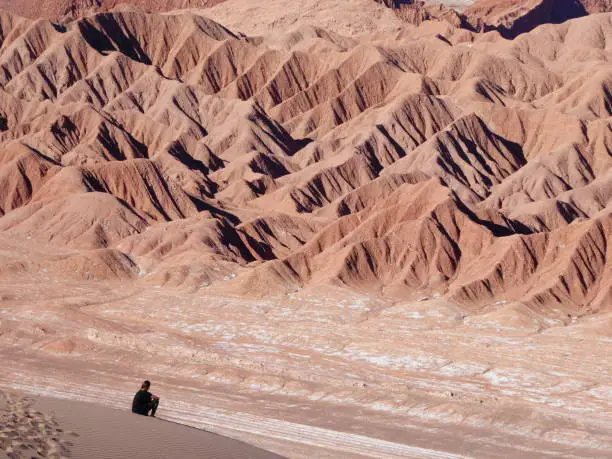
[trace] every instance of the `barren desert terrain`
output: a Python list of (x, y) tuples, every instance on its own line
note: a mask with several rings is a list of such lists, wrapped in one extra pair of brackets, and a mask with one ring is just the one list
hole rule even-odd
[(0, 392), (0, 457), (37, 459), (42, 458), (87, 458), (110, 459), (133, 457), (145, 457), (151, 459), (165, 459), (177, 457), (188, 459), (281, 459), (282, 457), (238, 441), (180, 424), (148, 417), (134, 415), (128, 411), (81, 402), (12, 392)]
[(527, 29), (511, 28), (499, 5), (471, 5), (459, 17), (505, 18), (504, 28), (477, 31), (444, 17), (417, 21), (374, 0), (251, 2), (228, 0), (203, 9), (187, 3), (165, 13), (112, 5), (112, 11), (83, 10), (59, 22), (0, 12), (0, 357), (0, 388), (127, 408), (142, 378), (151, 379), (162, 400), (159, 416), (219, 433), (288, 457), (610, 457), (612, 453), (612, 129), (612, 13), (593, 14)]

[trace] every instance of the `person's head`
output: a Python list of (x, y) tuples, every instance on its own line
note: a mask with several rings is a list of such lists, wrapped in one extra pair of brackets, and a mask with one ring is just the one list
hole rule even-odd
[(141, 390), (145, 390), (148, 391), (151, 385), (150, 381), (146, 380), (142, 383), (141, 388)]

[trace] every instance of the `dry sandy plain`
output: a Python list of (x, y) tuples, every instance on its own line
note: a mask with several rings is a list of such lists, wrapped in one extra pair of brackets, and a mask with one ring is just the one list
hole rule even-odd
[(127, 409), (140, 382), (147, 377), (162, 400), (160, 418), (208, 430), (284, 456), (299, 458), (425, 457), (612, 457), (612, 13), (593, 15), (555, 25), (547, 24), (507, 41), (498, 32), (476, 33), (442, 22), (405, 23), (373, 0), (354, 0), (346, 10), (329, 1), (265, 2), (245, 13), (237, 0), (230, 0), (207, 10), (184, 10), (161, 14), (125, 10), (89, 15), (61, 24), (0, 14), (0, 388)]
[(157, 418), (135, 415), (124, 409), (120, 410), (89, 403), (39, 396), (17, 392), (0, 392), (0, 457), (11, 459), (27, 458), (32, 459), (96, 458), (105, 459), (145, 457), (151, 459), (183, 458), (188, 459), (278, 459), (282, 457), (247, 444), (199, 429)]
[(221, 434), (291, 457), (609, 457), (612, 452), (610, 332), (611, 315), (576, 320), (569, 324), (553, 320), (543, 332), (536, 320), (517, 323), (494, 314), (469, 314), (441, 298), (395, 304), (341, 290), (317, 291), (302, 290), (264, 301), (121, 284), (86, 285), (44, 277), (29, 281), (2, 283), (1, 354), (4, 369), (0, 378), (2, 387), (127, 409), (138, 381), (146, 377), (154, 380), (154, 391), (164, 398), (158, 416)]

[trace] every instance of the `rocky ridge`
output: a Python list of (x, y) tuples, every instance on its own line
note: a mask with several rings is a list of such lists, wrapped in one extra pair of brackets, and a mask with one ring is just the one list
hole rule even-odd
[(85, 16), (63, 25), (0, 14), (0, 239), (24, 249), (3, 249), (0, 270), (3, 276), (51, 271), (85, 279), (121, 279), (153, 285), (219, 289), (253, 296), (317, 285), (340, 285), (393, 297), (416, 298), (444, 295), (467, 308), (524, 306), (544, 313), (558, 308), (581, 315), (609, 308), (612, 301), (612, 268), (609, 251), (612, 228), (610, 53), (612, 14), (595, 15), (555, 25), (544, 25), (511, 41), (494, 32), (478, 34), (440, 22), (405, 25), (392, 34), (373, 31), (364, 36), (344, 36), (309, 25), (258, 37), (242, 36), (192, 10), (165, 15), (118, 11)]

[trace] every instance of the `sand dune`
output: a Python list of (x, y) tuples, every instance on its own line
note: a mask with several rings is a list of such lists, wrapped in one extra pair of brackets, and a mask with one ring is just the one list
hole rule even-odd
[(17, 393), (2, 393), (3, 403), (0, 407), (0, 415), (4, 420), (0, 431), (2, 446), (8, 457), (74, 457), (119, 458), (138, 457), (161, 458), (177, 457), (192, 458), (277, 458), (281, 457), (238, 441), (164, 420), (135, 415), (125, 410), (117, 410), (87, 403), (24, 395)]

